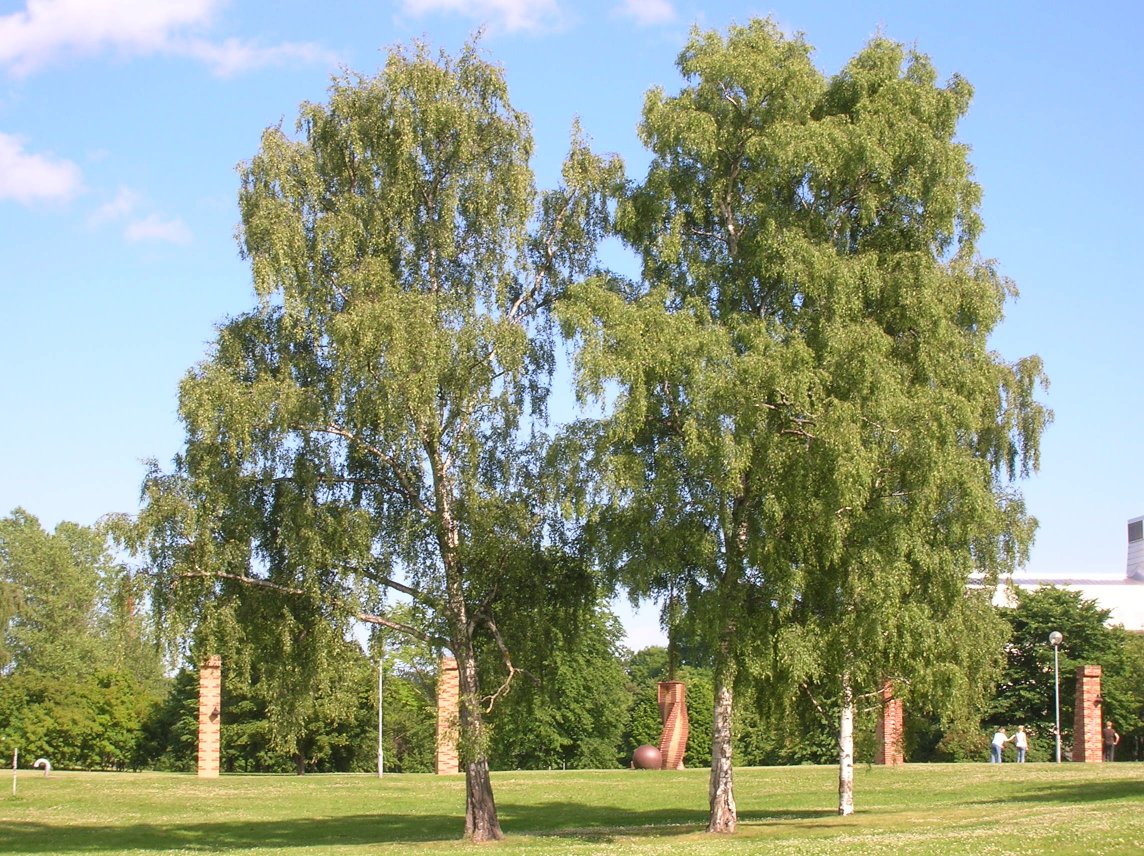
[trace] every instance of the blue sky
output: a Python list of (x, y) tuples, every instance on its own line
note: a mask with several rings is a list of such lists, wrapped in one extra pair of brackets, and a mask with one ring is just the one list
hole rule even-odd
[[(1023, 488), (1041, 529), (1026, 571), (1042, 575), (1123, 576), (1128, 518), (1144, 514), (1144, 463), (1138, 330), (1144, 313), (1135, 258), (1144, 235), (1144, 169), (1139, 153), (1144, 120), (1144, 14), (1131, 2), (838, 3), (807, 0), (767, 4), (660, 0), (377, 0), (369, 4), (342, 0), (0, 0), (0, 515), (22, 505), (49, 528), (66, 519), (89, 524), (108, 511), (135, 512), (145, 457), (167, 462), (181, 444), (175, 397), (180, 376), (204, 355), (217, 322), (252, 305), (249, 271), (236, 252), (236, 164), (256, 153), (261, 129), (282, 121), (291, 128), (301, 100), (321, 100), (339, 67), (373, 74), (390, 46), (419, 39), (454, 52), (474, 30), (484, 25), (483, 51), (505, 68), (514, 104), (533, 116), (538, 185), (552, 186), (577, 115), (598, 150), (619, 152), (635, 174), (647, 163), (635, 132), (644, 93), (651, 85), (679, 86), (673, 63), (693, 23), (707, 30), (769, 14), (788, 32), (803, 31), (823, 72), (834, 73), (876, 33), (915, 46), (930, 56), (943, 79), (958, 72), (975, 86), (974, 106), (960, 128), (984, 191), (982, 249), (1021, 290), (994, 342), (1008, 359), (1039, 352), (1053, 383), (1046, 398), (1057, 418), (1044, 437), (1042, 471)], [(635, 645), (650, 639), (647, 611), (627, 618)]]

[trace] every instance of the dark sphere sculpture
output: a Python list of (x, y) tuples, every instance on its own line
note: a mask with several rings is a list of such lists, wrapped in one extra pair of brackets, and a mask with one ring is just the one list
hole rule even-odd
[(645, 744), (638, 747), (634, 752), (632, 758), (632, 766), (636, 769), (661, 769), (662, 765), (662, 755), (659, 749), (654, 746)]

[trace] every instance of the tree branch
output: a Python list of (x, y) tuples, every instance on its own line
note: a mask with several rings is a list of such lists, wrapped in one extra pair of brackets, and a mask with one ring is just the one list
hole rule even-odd
[[(215, 572), (196, 570), (179, 573), (177, 578), (192, 578), (225, 579), (233, 580), (247, 585), (259, 587), (287, 594), (300, 596), (307, 593), (304, 589), (284, 585), (258, 578), (224, 572)], [(427, 633), (413, 626), (377, 615), (359, 612), (354, 615), (360, 621), (383, 626), (413, 637), (432, 645), (449, 648), (449, 642), (442, 637)], [(332, 597), (331, 602), (344, 606), (342, 601)], [(395, 583), (395, 588), (402, 585)]]
[(295, 595), (306, 594), (303, 589), (286, 586), (259, 578), (223, 572), (197, 570), (181, 572), (176, 575), (177, 579), (190, 578), (229, 579), (248, 585), (260, 587), (284, 593)]
[(802, 690), (804, 691), (823, 720), (828, 725), (833, 726), (833, 720), (827, 714), (806, 683), (800, 685)]
[(483, 699), (486, 703), (485, 713), (491, 712), (497, 700), (509, 690), (512, 680), (518, 672), (529, 675), (533, 680), (539, 683), (538, 679), (524, 670), (518, 668), (513, 665), (509, 651), (492, 616), (486, 610), (481, 613), (484, 621), (490, 630), (497, 646), (500, 651), (508, 673), (501, 685), (493, 694)]
[(364, 622), (379, 625), (413, 637), (434, 646), (448, 649), (450, 645), (449, 641), (443, 637), (427, 633), (413, 626), (378, 615), (363, 613), (358, 613), (355, 617)]
[(329, 424), (322, 426), (296, 426), (298, 430), (325, 433), (340, 437), (361, 447), (384, 463), (396, 479), (400, 490), (413, 505), (426, 515), (432, 514), (430, 509), (425, 506), (419, 493), (409, 481), (404, 470), (393, 457), (372, 444), (360, 439), (353, 432), (336, 425)]

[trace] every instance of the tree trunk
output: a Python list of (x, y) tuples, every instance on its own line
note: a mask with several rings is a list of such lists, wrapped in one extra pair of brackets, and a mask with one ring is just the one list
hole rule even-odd
[(488, 765), (486, 742), (474, 653), (470, 639), (466, 639), (458, 658), (458, 667), (460, 690), (460, 749), (466, 776), (466, 808), (465, 839), (477, 843), (502, 840), (504, 835), (499, 824)]
[(426, 452), (432, 464), (437, 512), (439, 518), (438, 543), (445, 574), (446, 601), (445, 610), (450, 627), (453, 652), (457, 662), (460, 697), (459, 749), (466, 776), (466, 806), (465, 839), (476, 843), (502, 840), (504, 836), (499, 823), (487, 761), (487, 739), (485, 734), (472, 633), (462, 580), (462, 569), (459, 563), (460, 528), (454, 517), (449, 475), (438, 446), (431, 443)]
[(714, 699), (712, 753), (709, 791), (710, 813), (708, 833), (734, 833), (737, 826), (737, 813), (733, 790), (732, 741), (732, 721), (733, 699), (731, 671), (726, 663), (717, 664)]
[(854, 708), (853, 691), (848, 672), (842, 675), (842, 704), (840, 716), (839, 743), (839, 814), (845, 816), (851, 815), (854, 811), (853, 788), (853, 748)]
[(466, 780), (466, 808), (465, 839), (475, 843), (479, 843), (502, 840), (504, 835), (501, 829), (494, 800), (487, 758), (483, 756), (465, 764)]

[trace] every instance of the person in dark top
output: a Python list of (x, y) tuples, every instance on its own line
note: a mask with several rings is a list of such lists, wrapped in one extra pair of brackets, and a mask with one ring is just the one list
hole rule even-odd
[(1106, 726), (1102, 732), (1103, 742), (1103, 760), (1111, 763), (1114, 759), (1115, 748), (1120, 740), (1120, 736), (1115, 729), (1111, 720), (1106, 722)]

